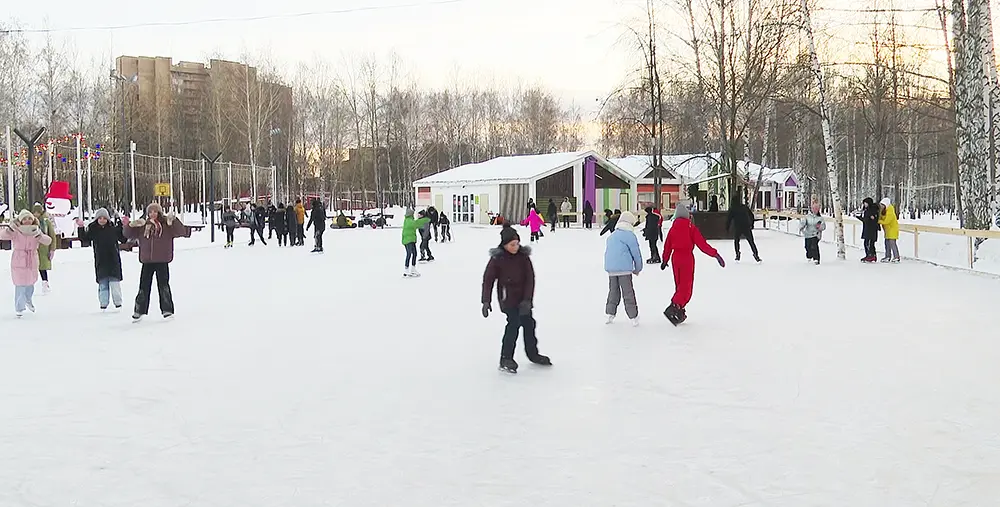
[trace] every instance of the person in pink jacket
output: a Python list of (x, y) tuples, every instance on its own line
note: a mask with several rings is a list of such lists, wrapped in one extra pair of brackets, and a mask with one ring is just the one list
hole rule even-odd
[(523, 226), (530, 226), (530, 241), (533, 242), (537, 240), (540, 236), (540, 232), (545, 223), (541, 216), (539, 216), (534, 208), (530, 208), (528, 217), (520, 224)]
[(15, 314), (21, 318), (26, 308), (34, 313), (35, 309), (32, 298), (35, 284), (39, 276), (39, 265), (38, 250), (40, 245), (48, 245), (52, 244), (52, 238), (44, 234), (40, 228), (38, 220), (29, 210), (23, 210), (16, 216), (14, 224), (0, 224), (0, 240), (10, 241), (12, 250), (11, 259), (11, 272), (12, 280), (15, 286)]

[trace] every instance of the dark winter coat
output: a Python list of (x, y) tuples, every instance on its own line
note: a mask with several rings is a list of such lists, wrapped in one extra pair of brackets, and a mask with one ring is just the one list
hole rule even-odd
[(310, 229), (310, 226), (316, 227), (317, 230), (322, 230), (325, 226), (327, 217), (326, 216), (326, 211), (324, 205), (319, 201), (315, 201), (312, 206), (308, 223), (306, 229)]
[(546, 215), (547, 218), (550, 223), (554, 223), (557, 221), (558, 213), (558, 209), (553, 199), (550, 199), (548, 205)]
[(296, 210), (294, 206), (288, 206), (285, 210), (285, 220), (288, 232), (291, 234), (295, 233), (298, 224)]
[(270, 227), (276, 231), (280, 236), (286, 232), (287, 228), (286, 218), (287, 214), (286, 208), (282, 207), (277, 209), (272, 214), (269, 223)]
[[(278, 216), (278, 212), (277, 208), (273, 205), (269, 205), (267, 208), (267, 220), (269, 229), (277, 229), (277, 223), (279, 221), (274, 218)], [(281, 216), (283, 217), (283, 213)]]
[(647, 212), (645, 225), (643, 231), (643, 237), (648, 240), (662, 240), (663, 236), (662, 229), (660, 225), (660, 216), (654, 213), (650, 208)]
[(517, 308), (523, 301), (533, 301), (535, 282), (535, 275), (530, 257), (531, 249), (527, 246), (521, 246), (519, 251), (512, 255), (502, 248), (495, 248), (490, 250), (490, 259), (484, 273), (482, 288), (482, 304), (491, 304), (493, 288), (495, 284), (499, 308), (504, 311)]
[(731, 206), (728, 215), (726, 224), (727, 230), (731, 230), (736, 233), (743, 233), (749, 231), (753, 228), (754, 217), (748, 206), (738, 201), (734, 201)]
[(529, 199), (527, 203), (527, 210), (536, 209), (536, 213), (537, 211), (536, 205), (533, 199)]
[(257, 228), (262, 230), (265, 226), (267, 221), (267, 210), (262, 206), (257, 206), (254, 214), (255, 224)]
[(123, 233), (126, 238), (138, 240), (140, 262), (144, 264), (157, 263), (171, 263), (174, 255), (174, 239), (186, 235), (186, 226), (178, 219), (168, 215), (157, 221), (140, 219), (130, 222), (128, 226), (123, 228)]
[(450, 224), (450, 220), (446, 215), (442, 214), (441, 213), (439, 224), (442, 226), (449, 226)]
[(232, 229), (236, 229), (239, 225), (236, 217), (236, 213), (231, 210), (225, 210), (222, 215), (222, 222), (227, 228)]
[(606, 224), (600, 233), (601, 237), (606, 233), (614, 231), (618, 221), (621, 215), (620, 213), (616, 213), (609, 216)]
[(594, 209), (592, 205), (589, 201), (585, 201), (584, 207), (583, 210), (584, 216), (589, 219), (592, 219), (594, 215)]
[(119, 281), (123, 280), (122, 267), (119, 245), (127, 242), (121, 227), (109, 222), (102, 227), (96, 220), (85, 227), (78, 227), (78, 237), (82, 240), (91, 242), (91, 246), (94, 255), (96, 280), (99, 281), (104, 278), (108, 278)]
[(434, 225), (438, 225), (440, 222), (440, 213), (435, 207), (431, 206), (426, 209), (426, 215), (430, 220), (430, 224)]
[(881, 212), (879, 205), (873, 202), (867, 204), (856, 217), (863, 223), (862, 238), (865, 239), (877, 239), (879, 230), (879, 219)]

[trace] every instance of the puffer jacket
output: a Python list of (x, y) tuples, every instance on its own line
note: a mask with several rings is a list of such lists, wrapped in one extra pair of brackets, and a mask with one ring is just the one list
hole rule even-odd
[(174, 239), (186, 235), (186, 226), (178, 219), (171, 215), (167, 215), (160, 221), (138, 219), (131, 222), (123, 230), (124, 236), (129, 239), (134, 239), (138, 241), (140, 262), (144, 264), (155, 263), (171, 263), (174, 255)]
[(530, 259), (531, 249), (527, 246), (521, 246), (517, 253), (511, 254), (502, 248), (494, 248), (489, 251), (490, 259), (485, 270), (482, 285), (481, 303), (485, 305), (491, 304), (492, 298), (493, 286), (496, 285), (497, 300), (502, 311), (516, 309), (523, 301), (532, 302), (534, 293), (535, 277), (532, 263)]
[(814, 213), (809, 213), (800, 220), (800, 232), (804, 238), (822, 238), (822, 233), (825, 229), (825, 222), (822, 216)]
[(899, 236), (899, 225), (898, 220), (894, 206), (891, 204), (883, 204), (885, 207), (885, 211), (880, 215), (879, 222), (883, 229), (884, 233), (884, 238), (890, 240), (896, 240)]

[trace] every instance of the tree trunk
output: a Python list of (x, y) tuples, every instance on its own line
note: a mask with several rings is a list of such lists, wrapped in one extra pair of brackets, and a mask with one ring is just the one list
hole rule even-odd
[(811, 61), (812, 72), (815, 78), (820, 100), (820, 114), (825, 148), (827, 168), (827, 175), (832, 196), (835, 220), (835, 239), (837, 247), (837, 254), (839, 259), (846, 259), (846, 250), (844, 236), (843, 211), (838, 183), (836, 154), (832, 129), (831, 113), (826, 88), (823, 71), (817, 53), (809, 8), (806, 0), (801, 0), (801, 8), (802, 24), (807, 36)]

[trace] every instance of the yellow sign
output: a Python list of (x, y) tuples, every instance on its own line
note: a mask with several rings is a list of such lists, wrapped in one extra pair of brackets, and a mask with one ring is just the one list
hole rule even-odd
[(154, 195), (158, 197), (166, 197), (171, 195), (171, 189), (169, 183), (156, 183), (154, 186)]

